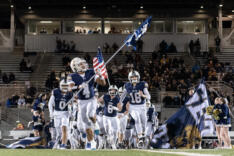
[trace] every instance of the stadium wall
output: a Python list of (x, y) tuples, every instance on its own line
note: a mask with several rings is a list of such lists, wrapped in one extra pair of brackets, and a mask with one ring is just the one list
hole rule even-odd
[[(56, 51), (56, 37), (61, 38), (59, 39), (69, 41), (74, 41), (76, 45), (76, 50), (86, 52), (93, 52), (97, 51), (97, 47), (100, 46), (102, 47), (106, 41), (111, 47), (114, 42), (118, 44), (117, 45), (121, 46), (126, 38), (127, 36), (128, 35), (116, 34), (97, 34), (87, 35), (69, 34), (53, 35), (55, 34), (49, 35), (45, 34), (35, 35), (27, 35), (29, 34), (25, 35), (25, 52), (52, 52)], [(158, 50), (159, 44), (162, 40), (164, 40), (169, 44), (173, 41), (177, 48), (177, 51), (182, 52), (186, 52), (189, 48), (188, 43), (189, 45), (190, 40), (196, 40), (199, 38), (201, 45), (201, 51), (208, 51), (208, 34), (181, 34), (179, 33), (175, 34), (171, 33), (173, 34), (145, 34), (142, 39), (144, 43), (143, 46), (143, 52), (151, 52), (155, 50), (155, 49)], [(122, 50), (130, 50), (130, 49), (126, 47)]]

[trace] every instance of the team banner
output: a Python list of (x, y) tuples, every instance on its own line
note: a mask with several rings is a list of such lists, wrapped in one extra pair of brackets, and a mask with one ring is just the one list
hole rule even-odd
[(154, 148), (185, 148), (189, 149), (200, 142), (202, 137), (208, 134), (214, 134), (214, 124), (211, 115), (206, 114), (206, 109), (209, 105), (209, 100), (205, 84), (201, 82), (193, 95), (185, 104), (181, 109), (172, 116), (161, 126), (158, 129), (155, 133), (151, 142), (151, 146)]

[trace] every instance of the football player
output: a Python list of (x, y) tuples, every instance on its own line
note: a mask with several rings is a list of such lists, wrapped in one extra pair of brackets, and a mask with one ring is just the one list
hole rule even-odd
[(56, 137), (58, 141), (61, 137), (62, 143), (60, 146), (60, 149), (64, 149), (66, 148), (67, 138), (67, 132), (69, 124), (69, 117), (68, 104), (71, 100), (73, 96), (73, 94), (70, 90), (69, 92), (69, 85), (66, 80), (66, 79), (60, 81), (60, 85), (59, 88), (54, 89), (52, 92), (49, 102), (49, 108), (50, 118), (53, 119), (54, 119), (54, 124), (56, 131)]
[(138, 148), (143, 148), (144, 145), (143, 140), (143, 136), (146, 126), (147, 117), (146, 116), (146, 100), (150, 100), (151, 97), (150, 96), (148, 89), (148, 85), (146, 82), (142, 81), (140, 81), (140, 74), (136, 71), (132, 70), (128, 75), (129, 82), (125, 83), (124, 93), (123, 93), (121, 97), (121, 101), (123, 101), (124, 98), (128, 93), (130, 98), (129, 112), (134, 120), (135, 120), (135, 125), (136, 131), (138, 138)]
[(149, 148), (149, 144), (151, 139), (152, 139), (153, 132), (155, 132), (158, 125), (156, 124), (158, 124), (157, 113), (154, 108), (154, 107), (149, 100), (146, 101), (147, 109), (147, 122), (145, 134), (146, 138), (146, 147)]
[(118, 134), (119, 126), (119, 121), (117, 117), (117, 111), (120, 111), (121, 109), (120, 98), (118, 94), (118, 88), (114, 85), (110, 85), (110, 86), (108, 89), (108, 93), (99, 98), (98, 101), (104, 105), (104, 111), (103, 122), (105, 130), (106, 131), (108, 140), (112, 148), (112, 149), (116, 149), (116, 143)]
[[(99, 129), (98, 144), (98, 149), (103, 149), (104, 147), (105, 133), (106, 135), (103, 123), (103, 122), (104, 106), (98, 102), (98, 106), (96, 112), (97, 121), (100, 131)], [(95, 96), (97, 99), (99, 95), (98, 92), (95, 92)]]
[(40, 93), (38, 97), (35, 101), (33, 106), (33, 110), (32, 108), (31, 112), (38, 111), (40, 112), (40, 115), (43, 120), (44, 120), (44, 114), (46, 103), (47, 95), (43, 93)]
[(38, 107), (33, 111), (33, 120), (28, 123), (28, 127), (31, 125), (29, 124), (33, 124), (33, 128), (34, 136), (37, 137), (42, 136), (43, 127), (45, 123), (44, 119), (43, 118), (41, 113), (41, 109)]
[[(118, 140), (118, 144), (119, 148), (124, 148), (123, 139), (124, 141), (124, 135), (126, 130), (128, 117), (129, 101), (129, 97), (127, 97), (129, 96), (125, 97), (122, 103), (122, 110), (118, 112), (118, 117), (120, 125)], [(121, 96), (123, 92), (123, 87), (120, 87), (119, 90), (119, 95)]]
[[(96, 143), (94, 140), (94, 132), (93, 132), (96, 121), (95, 114), (96, 114), (97, 100), (94, 96), (94, 84), (95, 82), (100, 85), (105, 86), (106, 82), (104, 78), (99, 71), (96, 75), (93, 69), (88, 69), (88, 65), (86, 61), (81, 58), (77, 57), (73, 59), (72, 60), (70, 64), (71, 68), (74, 73), (70, 74), (71, 85), (70, 87), (74, 90), (72, 91), (82, 90), (78, 93), (77, 97), (79, 101), (79, 112), (81, 119), (84, 124), (87, 137), (86, 149), (88, 150), (92, 149), (95, 150), (96, 148)], [(89, 80), (95, 76), (95, 78), (90, 81)]]

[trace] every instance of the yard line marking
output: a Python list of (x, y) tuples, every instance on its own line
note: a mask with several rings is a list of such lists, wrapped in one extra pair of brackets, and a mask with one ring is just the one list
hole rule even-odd
[(178, 155), (193, 156), (222, 156), (220, 155), (206, 154), (195, 153), (183, 152), (178, 152), (174, 151), (176, 152), (163, 151), (149, 150), (138, 150), (141, 151), (149, 152), (156, 153), (160, 153), (169, 154)]

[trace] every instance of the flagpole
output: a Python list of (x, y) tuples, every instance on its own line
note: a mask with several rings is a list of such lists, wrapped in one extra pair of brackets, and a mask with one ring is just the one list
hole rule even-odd
[(110, 83), (109, 76), (107, 76), (107, 80), (109, 87), (110, 85)]

